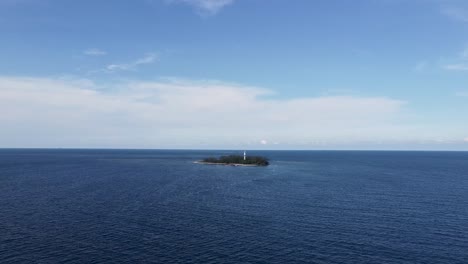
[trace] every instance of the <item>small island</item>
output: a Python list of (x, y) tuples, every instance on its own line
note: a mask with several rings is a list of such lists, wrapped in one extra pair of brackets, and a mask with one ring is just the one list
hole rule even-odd
[(220, 165), (243, 166), (268, 166), (269, 162), (267, 158), (259, 156), (246, 156), (244, 152), (244, 156), (238, 155), (236, 155), (222, 156), (218, 158), (212, 157), (206, 158), (200, 161), (199, 161), (195, 163), (205, 164)]

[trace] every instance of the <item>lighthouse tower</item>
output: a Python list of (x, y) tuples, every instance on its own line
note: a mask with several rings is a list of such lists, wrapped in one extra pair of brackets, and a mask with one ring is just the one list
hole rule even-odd
[(244, 151), (244, 155), (243, 156), (245, 162), (246, 159), (246, 151)]

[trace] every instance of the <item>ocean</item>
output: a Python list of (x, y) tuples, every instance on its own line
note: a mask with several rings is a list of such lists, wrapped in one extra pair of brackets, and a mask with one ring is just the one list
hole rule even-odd
[(247, 151), (252, 155), (263, 155), (270, 159), (271, 165), (267, 167), (241, 167), (193, 164), (194, 161), (210, 156), (242, 153), (238, 151), (150, 150), (122, 150), (2, 149), (0, 153), (0, 263), (412, 263), (468, 263), (468, 152), (300, 151)]

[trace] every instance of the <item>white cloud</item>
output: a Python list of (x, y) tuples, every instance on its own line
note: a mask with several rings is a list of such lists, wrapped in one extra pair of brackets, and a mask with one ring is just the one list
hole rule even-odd
[(465, 22), (468, 22), (468, 10), (462, 8), (456, 7), (448, 7), (450, 8), (446, 8), (442, 9), (442, 13), (452, 18), (453, 19)]
[(196, 8), (202, 14), (204, 14), (213, 15), (217, 13), (223, 8), (233, 3), (235, 1), (233, 0), (169, 0), (169, 2), (174, 3), (183, 3), (188, 4)]
[(106, 66), (105, 71), (110, 72), (121, 71), (125, 71), (136, 70), (138, 66), (146, 64), (150, 64), (155, 62), (157, 59), (157, 55), (153, 53), (149, 53), (149, 54), (130, 63), (116, 64), (110, 64)]
[[(401, 110), (405, 103), (399, 100), (377, 97), (325, 96), (282, 100), (272, 98), (273, 93), (267, 89), (214, 82), (167, 81), (151, 82), (128, 82), (109, 87), (101, 87), (88, 80), (71, 80), (36, 78), (0, 77), (0, 145), (4, 147), (90, 147), (203, 148), (243, 147), (259, 138), (267, 138), (274, 142), (280, 142), (284, 145), (298, 145), (304, 142), (350, 142), (378, 140), (406, 135), (407, 131), (394, 122), (402, 116)], [(260, 146), (268, 141), (264, 140), (254, 144)]]
[(463, 141), (468, 143), (468, 137), (467, 137), (463, 139)]
[(93, 56), (102, 56), (107, 54), (107, 52), (96, 48), (90, 48), (92, 49), (88, 49), (84, 51), (83, 52), (84, 55)]
[(264, 140), (260, 140), (260, 144), (265, 145), (269, 144), (268, 143), (268, 141), (263, 139)]

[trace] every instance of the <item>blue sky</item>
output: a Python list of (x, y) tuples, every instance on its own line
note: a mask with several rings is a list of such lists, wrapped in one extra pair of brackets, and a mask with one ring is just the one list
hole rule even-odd
[(460, 0), (296, 0), (93, 0), (0, 0), (0, 123), (0, 146), (9, 147), (194, 148), (277, 149), (397, 149), (468, 150), (468, 2)]

